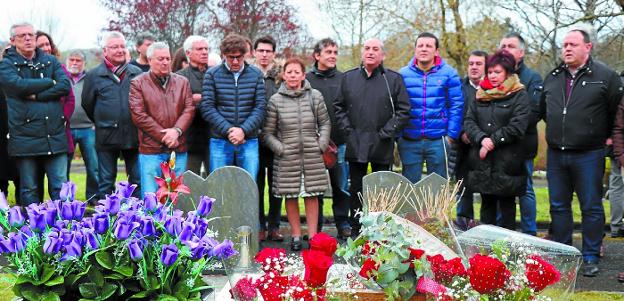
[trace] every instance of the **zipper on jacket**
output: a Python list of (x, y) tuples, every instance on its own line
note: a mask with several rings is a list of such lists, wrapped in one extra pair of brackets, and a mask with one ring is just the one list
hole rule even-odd
[[(562, 133), (561, 146), (561, 150), (565, 150), (565, 124), (567, 112), (567, 108), (569, 105), (572, 98), (573, 90), (577, 84), (578, 83), (578, 79), (584, 74), (584, 70), (579, 71), (576, 76), (572, 75), (572, 79), (570, 85), (570, 90), (569, 94), (565, 94), (565, 86), (562, 90), (564, 97), (563, 111), (562, 114), (563, 115), (562, 120)], [(564, 82), (567, 81), (567, 78), (564, 78)], [(564, 76), (568, 76), (565, 73)]]
[[(239, 99), (238, 82), (238, 78), (233, 74), (232, 74), (234, 78), (235, 84), (235, 123), (238, 128), (240, 126), (239, 121)], [(239, 77), (242, 76), (242, 72), (239, 76)]]
[(423, 78), (423, 106), (421, 120), (421, 135), (424, 139), (425, 135), (425, 131), (426, 121), (425, 116), (426, 110), (427, 104), (426, 106), (427, 96), (427, 74), (425, 71)]
[[(302, 99), (297, 99), (298, 117), (299, 142), (299, 153), (301, 157), (301, 161), (300, 165), (302, 173), (304, 173), (305, 169), (304, 161), (305, 157), (303, 138), (302, 125), (303, 125), (302, 120), (303, 116), (302, 115), (301, 105)], [(305, 95), (302, 97), (305, 98)]]

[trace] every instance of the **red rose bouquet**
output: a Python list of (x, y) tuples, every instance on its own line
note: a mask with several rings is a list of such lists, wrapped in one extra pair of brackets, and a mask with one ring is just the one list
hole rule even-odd
[(302, 259), (304, 267), (304, 275), (287, 274), (289, 270), (293, 270), (288, 264), (301, 262), (301, 257), (289, 258), (283, 249), (264, 248), (254, 258), (255, 262), (259, 264), (264, 274), (254, 279), (250, 277), (245, 277), (238, 280), (230, 292), (234, 299), (244, 301), (256, 300), (260, 296), (266, 301), (302, 300), (307, 301), (324, 301), (326, 293), (325, 287), (328, 271), (333, 264), (333, 255), (337, 248), (337, 243), (336, 239), (324, 233), (319, 233), (310, 240), (310, 249), (302, 252)]

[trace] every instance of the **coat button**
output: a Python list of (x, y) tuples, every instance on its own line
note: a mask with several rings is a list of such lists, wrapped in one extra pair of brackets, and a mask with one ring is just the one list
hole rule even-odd
[(29, 123), (30, 121), (30, 119), (27, 119), (26, 122)]
[(503, 143), (505, 141), (504, 137), (503, 137), (500, 139)]
[(48, 120), (50, 118), (47, 116), (45, 116), (45, 119)]
[(491, 126), (491, 123), (488, 123), (488, 126)]
[(48, 133), (47, 137), (50, 138), (50, 135)]
[(50, 155), (53, 153), (49, 152), (46, 154)]

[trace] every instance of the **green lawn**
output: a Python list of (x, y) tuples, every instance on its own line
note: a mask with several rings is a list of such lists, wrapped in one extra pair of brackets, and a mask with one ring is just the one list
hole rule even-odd
[[(537, 201), (537, 216), (536, 220), (541, 223), (548, 223), (550, 219), (548, 197), (548, 189), (544, 187), (534, 189), (535, 190)], [(77, 185), (76, 197), (80, 200), (85, 200), (85, 192), (86, 174), (82, 173), (72, 173), (70, 177), (73, 182)], [(574, 221), (580, 222), (581, 218), (581, 214), (578, 201), (577, 202), (576, 196), (572, 206), (573, 208)], [(332, 203), (331, 199), (325, 198), (323, 210), (324, 210), (325, 216), (331, 216), (332, 212), (331, 207)], [(608, 200), (603, 202), (605, 210), (606, 222), (608, 222), (610, 214), (610, 208)], [(14, 204), (14, 197), (12, 183), (9, 188), (10, 194), (8, 199), (10, 204)], [(478, 220), (480, 204), (476, 201), (475, 206), (475, 215)], [(125, 174), (119, 173), (116, 180), (120, 181), (125, 180)], [(303, 200), (300, 200), (300, 213), (304, 214)], [(517, 220), (520, 221), (520, 213), (518, 208), (517, 211)], [(265, 210), (268, 210), (268, 201), (265, 201)], [(285, 215), (285, 206), (282, 206), (282, 215)], [(265, 191), (265, 196), (268, 195), (268, 191)], [(47, 199), (47, 186), (45, 194)], [(267, 200), (268, 196), (264, 198)]]

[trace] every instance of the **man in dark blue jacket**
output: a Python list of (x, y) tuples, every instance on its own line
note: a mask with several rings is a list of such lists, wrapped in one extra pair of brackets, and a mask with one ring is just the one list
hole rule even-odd
[[(131, 119), (128, 98), (129, 100), (130, 80), (142, 73), (141, 69), (128, 63), (125, 56), (125, 38), (120, 32), (107, 32), (102, 39), (103, 47), (104, 61), (87, 73), (82, 92), (82, 106), (89, 118), (94, 122), (96, 129), (96, 147), (98, 158), (99, 188), (98, 199), (104, 198), (106, 194), (112, 193), (115, 188), (114, 184), (117, 176), (117, 163), (119, 156), (123, 156), (129, 183), (140, 185), (140, 176), (138, 164), (138, 132)], [(133, 196), (140, 197), (140, 188), (134, 190)]]
[(513, 32), (504, 36), (500, 43), (500, 48), (508, 51), (513, 55), (517, 63), (516, 70), (521, 82), (525, 86), (530, 102), (530, 111), (529, 124), (524, 137), (523, 142), (525, 157), (525, 167), (527, 171), (527, 189), (526, 194), (521, 197), (519, 201), (521, 216), (521, 222), (520, 224), (522, 232), (532, 235), (536, 235), (537, 230), (536, 223), (536, 199), (533, 187), (532, 175), (533, 173), (533, 160), (537, 154), (538, 139), (537, 134), (537, 126), (539, 111), (539, 99), (541, 95), (542, 83), (542, 78), (538, 73), (526, 66), (523, 60), (525, 53), (526, 45), (524, 40), (520, 34)]
[(210, 125), (210, 142), (209, 147), (211, 172), (218, 168), (229, 165), (235, 165), (247, 170), (255, 181), (259, 167), (258, 142), (258, 134), (263, 122), (266, 104), (263, 73), (257, 68), (244, 62), (244, 56), (247, 51), (247, 44), (244, 37), (233, 34), (225, 37), (220, 46), (221, 53), (224, 58), (223, 63), (208, 70), (205, 75), (203, 85), (202, 100), (200, 106), (201, 115)]
[(17, 158), (17, 167), (20, 173), (20, 206), (40, 202), (39, 191), (44, 188), (37, 185), (37, 170), (44, 170), (48, 178), (49, 194), (52, 199), (58, 199), (62, 184), (67, 180), (67, 154), (68, 148), (63, 109), (59, 99), (70, 92), (71, 85), (59, 62), (53, 57), (36, 48), (34, 29), (29, 23), (14, 24), (10, 30), (10, 40), (13, 47), (8, 49), (0, 65), (0, 84), (6, 94), (8, 109), (8, 123), (9, 129), (8, 154)]
[(408, 65), (400, 69), (410, 100), (410, 120), (404, 129), (401, 137), (398, 142), (399, 151), (403, 165), (403, 175), (415, 184), (421, 179), (423, 163), (426, 163), (428, 174), (434, 172), (444, 177), (448, 177), (447, 155), (449, 149), (460, 134), (463, 114), (463, 98), (461, 81), (455, 69), (445, 63), (439, 56), (439, 43), (436, 36), (425, 31), (417, 37), (415, 45), (415, 55)]

